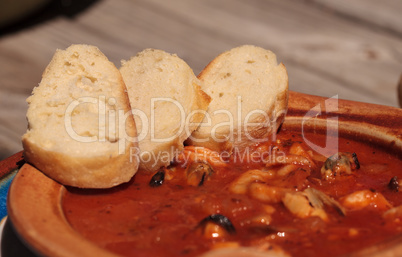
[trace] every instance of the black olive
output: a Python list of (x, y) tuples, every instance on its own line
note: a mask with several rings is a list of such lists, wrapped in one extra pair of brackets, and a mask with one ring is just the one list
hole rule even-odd
[(162, 185), (164, 181), (165, 175), (165, 174), (164, 170), (160, 170), (155, 174), (153, 175), (149, 183), (150, 186), (153, 187), (158, 187)]

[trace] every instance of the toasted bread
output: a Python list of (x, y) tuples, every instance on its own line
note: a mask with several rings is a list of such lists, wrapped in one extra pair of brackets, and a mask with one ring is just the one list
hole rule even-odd
[(120, 71), (127, 86), (129, 97), (137, 127), (140, 152), (140, 168), (147, 171), (154, 171), (164, 166), (168, 166), (172, 160), (183, 148), (183, 143), (198, 126), (202, 120), (211, 98), (200, 89), (200, 82), (194, 74), (191, 68), (178, 56), (155, 49), (146, 49), (127, 61), (123, 61)]
[(244, 45), (230, 50), (219, 55), (204, 68), (198, 76), (202, 83), (202, 90), (211, 96), (212, 100), (209, 106), (206, 116), (198, 129), (190, 136), (188, 143), (193, 145), (206, 147), (216, 151), (227, 151), (232, 153), (235, 148), (241, 150), (253, 144), (271, 139), (284, 119), (287, 110), (288, 94), (288, 78), (286, 68), (282, 63), (278, 65), (276, 57), (274, 53), (259, 47), (248, 45)]
[(96, 47), (87, 45), (73, 45), (65, 50), (57, 50), (53, 58), (42, 75), (42, 79), (38, 87), (34, 88), (33, 93), (27, 100), (29, 107), (27, 113), (28, 129), (22, 138), (25, 159), (48, 176), (65, 185), (86, 188), (108, 188), (129, 181), (138, 169), (138, 146), (136, 140), (136, 127), (132, 116), (125, 85), (118, 69)]

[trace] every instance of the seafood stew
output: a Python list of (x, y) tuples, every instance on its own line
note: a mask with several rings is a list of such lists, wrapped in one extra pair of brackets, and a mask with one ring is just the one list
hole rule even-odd
[[(234, 249), (252, 248), (262, 252), (269, 252), (275, 256), (340, 256), (377, 244), (402, 234), (402, 161), (396, 153), (391, 153), (374, 144), (370, 144), (344, 137), (339, 137), (337, 146), (330, 150), (331, 156), (324, 156), (310, 148), (299, 131), (282, 128), (273, 143), (250, 146), (248, 151), (223, 155), (205, 148), (188, 146), (170, 166), (152, 174), (140, 170), (129, 183), (107, 190), (87, 190), (67, 187), (63, 196), (62, 205), (66, 218), (73, 228), (86, 238), (101, 247), (123, 256), (199, 256), (209, 251), (223, 248)], [(326, 141), (325, 135), (311, 133), (306, 135), (310, 141), (319, 144)]]

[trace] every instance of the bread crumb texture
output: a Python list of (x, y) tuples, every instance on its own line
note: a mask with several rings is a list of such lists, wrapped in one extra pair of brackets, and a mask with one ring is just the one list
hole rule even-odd
[[(65, 50), (57, 50), (53, 58), (43, 73), (39, 86), (34, 88), (32, 95), (27, 100), (29, 107), (27, 112), (28, 128), (22, 139), (26, 159), (49, 176), (64, 184), (81, 187), (110, 187), (128, 181), (134, 174), (139, 166), (134, 157), (130, 159), (130, 149), (137, 147), (135, 140), (136, 132), (134, 120), (129, 114), (130, 108), (125, 86), (118, 69), (96, 47), (87, 45), (73, 45)], [(132, 140), (127, 140), (130, 136)]]
[(146, 49), (127, 61), (123, 61), (120, 71), (127, 86), (129, 97), (137, 127), (139, 144), (141, 152), (140, 168), (150, 171), (154, 171), (163, 166), (169, 165), (175, 155), (183, 149), (183, 141), (197, 128), (199, 123), (203, 118), (203, 112), (207, 109), (210, 99), (200, 88), (200, 82), (186, 62), (174, 54), (169, 54), (164, 51), (155, 49)]
[(43, 73), (42, 80), (27, 100), (29, 107), (27, 112), (28, 128), (22, 139), (25, 159), (50, 177), (65, 185), (88, 188), (107, 188), (129, 181), (139, 168), (153, 172), (164, 166), (168, 166), (177, 154), (183, 150), (186, 138), (188, 144), (207, 147), (213, 150), (231, 152), (236, 148), (243, 149), (251, 144), (269, 139), (282, 123), (287, 110), (288, 92), (288, 78), (285, 66), (277, 63), (276, 54), (262, 48), (249, 45), (240, 46), (223, 53), (217, 57), (196, 77), (190, 67), (176, 55), (155, 49), (146, 49), (123, 63), (119, 71), (95, 46), (83, 45), (73, 45), (65, 50), (57, 50), (53, 58)]
[(219, 151), (232, 151), (236, 147), (241, 149), (253, 143), (268, 140), (276, 131), (282, 122), (287, 111), (288, 93), (288, 78), (285, 66), (277, 63), (276, 55), (270, 51), (256, 46), (244, 45), (223, 53), (210, 62), (198, 76), (202, 83), (202, 89), (212, 98), (207, 115), (210, 119), (205, 118), (200, 127), (194, 132), (189, 140), (190, 144), (207, 147)]

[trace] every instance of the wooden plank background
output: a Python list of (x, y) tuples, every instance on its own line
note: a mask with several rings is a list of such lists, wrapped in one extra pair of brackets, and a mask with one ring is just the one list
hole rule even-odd
[(330, 97), (336, 95), (340, 98), (393, 106), (398, 106), (397, 87), (402, 71), (402, 0), (339, 0), (335, 1), (327, 0), (246, 0), (132, 0), (68, 1), (58, 0), (17, 24), (0, 28), (0, 160), (22, 149), (19, 139), (26, 129), (25, 113), (27, 108), (25, 99), (39, 82), (43, 71), (57, 48), (65, 48), (74, 43), (96, 44), (119, 68), (121, 59), (126, 59), (145, 48), (157, 48), (177, 54), (191, 66), (196, 74), (219, 53), (241, 44), (254, 44), (274, 51), (288, 69), (291, 90)]

